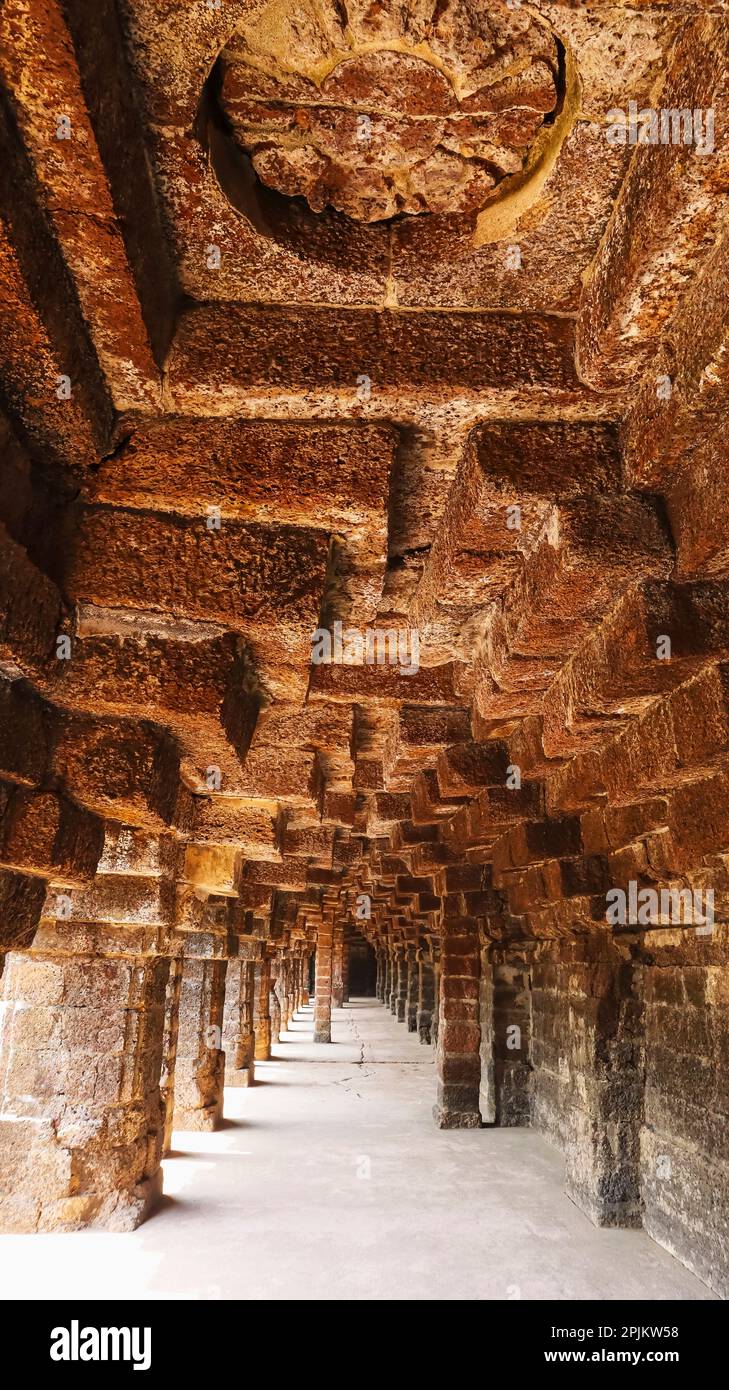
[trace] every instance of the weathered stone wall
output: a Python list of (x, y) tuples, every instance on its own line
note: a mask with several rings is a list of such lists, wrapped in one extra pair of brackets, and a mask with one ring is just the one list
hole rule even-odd
[(505, 1126), (525, 1126), (531, 1123), (533, 1098), (531, 952), (523, 949), (490, 945), (481, 949), (480, 1010), (481, 1034), (481, 1111), (484, 1122)]
[(697, 936), (695, 931), (649, 933), (643, 944), (645, 992), (645, 1098), (640, 1140), (640, 1189), (645, 1229), (723, 1297), (729, 1296), (729, 985), (727, 928), (722, 926), (710, 936)]
[(539, 944), (533, 957), (533, 1123), (566, 1154), (566, 1191), (597, 1224), (640, 1225), (699, 1275), (716, 1292), (726, 1295), (729, 1192), (727, 1165), (727, 948), (725, 927), (703, 936), (692, 929), (645, 932), (615, 944), (604, 938)]
[(613, 941), (606, 931), (598, 931), (577, 941), (540, 943), (533, 954), (532, 1043), (534, 1125), (562, 1148), (566, 1159), (566, 1193), (599, 1225), (639, 1225), (641, 1221), (638, 1146), (643, 1107), (644, 1063), (642, 968), (634, 961), (634, 947)]
[[(719, 6), (553, 3), (421, 6), (318, 6), (316, 21), (235, 0), (220, 6), (6, 0), (0, 13), (0, 961), (4, 989), (0, 1223), (13, 1225), (135, 1224), (159, 1194), (159, 1151), (176, 1123), (212, 1128), (222, 1117), (223, 1085), (250, 1081), (309, 992), (301, 967), (316, 954), (314, 1040), (330, 1043), (332, 1009), (347, 1000), (347, 944), (358, 929), (378, 952), (377, 998), (435, 1051), (439, 1125), (535, 1125), (565, 1152), (568, 1193), (597, 1224), (643, 1224), (717, 1289), (726, 1290), (727, 851), (729, 847), (729, 545), (726, 190), (729, 165), (729, 22)], [(716, 891), (718, 920), (712, 938), (613, 927), (605, 915), (609, 890), (667, 883)], [(607, 137), (629, 99), (715, 113), (714, 149)], [(312, 660), (316, 623), (359, 639), (357, 659)], [(418, 661), (368, 660), (369, 637), (417, 638)], [(277, 132), (264, 134), (272, 92), (283, 100)]]

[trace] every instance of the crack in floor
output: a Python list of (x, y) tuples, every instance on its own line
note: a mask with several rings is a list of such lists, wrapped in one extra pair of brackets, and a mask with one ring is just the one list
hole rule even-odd
[(370, 1079), (375, 1075), (365, 1058), (365, 1042), (357, 1027), (355, 1015), (350, 1012), (347, 1016), (347, 1024), (351, 1034), (354, 1045), (359, 1048), (360, 1055), (358, 1060), (352, 1064), (360, 1070), (354, 1075), (341, 1078), (334, 1084), (342, 1086), (351, 1094), (355, 1095), (360, 1100), (364, 1099), (360, 1092), (348, 1086), (347, 1082), (354, 1080), (356, 1074), (361, 1079)]

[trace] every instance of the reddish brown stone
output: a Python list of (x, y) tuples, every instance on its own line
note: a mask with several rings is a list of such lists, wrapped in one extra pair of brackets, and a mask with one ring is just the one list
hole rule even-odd
[[(295, 1045), (315, 954), (314, 1039), (333, 1060), (360, 964), (377, 956), (377, 999), (436, 1052), (436, 1122), (442, 1126), (531, 1125), (563, 1150), (568, 1195), (597, 1223), (644, 1226), (722, 1296), (727, 1290), (724, 1168), (729, 807), (729, 539), (724, 435), (727, 398), (727, 19), (706, 5), (530, 3), (311, 6), (191, 5), (183, 0), (7, 0), (0, 21), (3, 50), (0, 425), (0, 962), (5, 961), (0, 1110), (0, 1226), (16, 1230), (135, 1225), (154, 1204), (173, 1122), (211, 1130), (221, 1121), (223, 1084), (240, 1085)], [(713, 108), (715, 147), (613, 144), (616, 111), (631, 101), (683, 107)], [(319, 662), (321, 630), (359, 635), (362, 649)], [(613, 920), (614, 897), (657, 897), (656, 917)], [(713, 922), (683, 920), (700, 895), (713, 894)]]

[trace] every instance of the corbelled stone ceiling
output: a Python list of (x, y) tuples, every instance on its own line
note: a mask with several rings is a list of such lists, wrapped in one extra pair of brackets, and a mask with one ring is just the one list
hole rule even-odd
[[(438, 1050), (437, 1122), (533, 1124), (566, 1152), (568, 1192), (598, 1224), (642, 1224), (717, 1290), (726, 1290), (729, 763), (729, 472), (726, 455), (729, 36), (725, 7), (698, 0), (218, 0), (5, 0), (0, 16), (3, 141), (0, 336), (3, 548), (0, 557), (0, 884), (6, 999), (25, 1000), (38, 1025), (6, 1071), (0, 1142), (13, 1182), (0, 1189), (0, 1220), (12, 1229), (138, 1221), (159, 1191), (159, 1157), (174, 1106), (199, 1128), (219, 1120), (222, 1085), (266, 1053), (270, 978), (282, 1017), (300, 998), (317, 950), (317, 1034), (327, 1036), (332, 969), (354, 936), (377, 949), (379, 993)], [(714, 892), (714, 930), (606, 920), (606, 894), (630, 886)], [(88, 1044), (81, 1077), (56, 1012), (85, 982)], [(691, 114), (678, 139), (640, 137), (643, 110)], [(102, 1007), (137, 1018), (136, 1042), (108, 1042), (95, 1013)], [(115, 1091), (104, 1057), (133, 1051), (135, 1095)], [(502, 1031), (516, 1020), (528, 1041), (510, 1052)], [(55, 1170), (39, 1190), (32, 1172), (52, 1152)], [(330, 660), (312, 660), (313, 633), (327, 634)], [(657, 1177), (657, 1156), (669, 1154), (673, 1180)]]

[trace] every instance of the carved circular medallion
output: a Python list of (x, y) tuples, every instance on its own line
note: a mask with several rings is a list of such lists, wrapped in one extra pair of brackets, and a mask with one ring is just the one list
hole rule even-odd
[(560, 101), (559, 47), (553, 33), (525, 10), (497, 0), (481, 5), (435, 0), (429, 3), (345, 5), (334, 0), (328, 4), (274, 4), (232, 37), (219, 58), (219, 101), (230, 131), (263, 184), (289, 197), (303, 197), (317, 214), (329, 206), (362, 223), (378, 222), (400, 214), (462, 213), (481, 208), (509, 175), (520, 174), (544, 124), (549, 122)]

